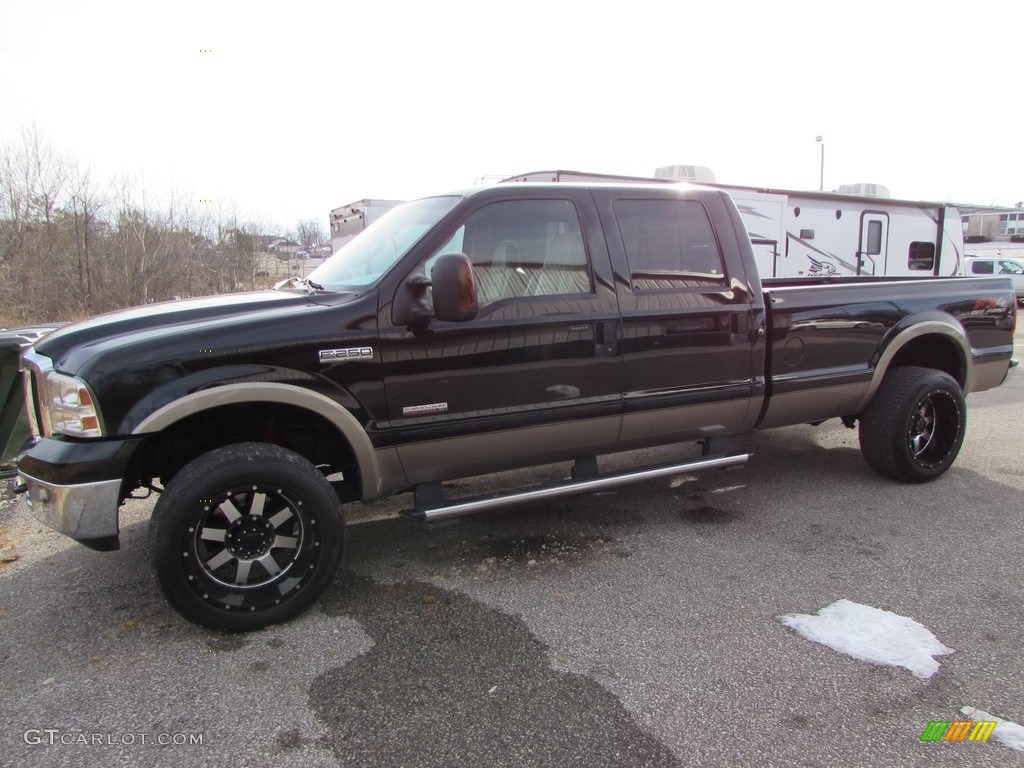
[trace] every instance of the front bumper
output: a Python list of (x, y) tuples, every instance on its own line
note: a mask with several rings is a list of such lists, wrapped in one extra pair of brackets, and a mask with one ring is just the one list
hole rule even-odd
[(27, 487), (28, 499), (34, 517), (45, 524), (91, 548), (103, 550), (113, 550), (119, 548), (119, 508), (122, 484), (127, 464), (142, 439), (73, 441), (59, 438), (45, 438), (38, 441), (18, 462), (18, 473)]
[(34, 517), (54, 529), (95, 549), (110, 550), (119, 549), (119, 509), (121, 480), (113, 480), (75, 485), (58, 485), (21, 473), (21, 477), (27, 488), (28, 502)]

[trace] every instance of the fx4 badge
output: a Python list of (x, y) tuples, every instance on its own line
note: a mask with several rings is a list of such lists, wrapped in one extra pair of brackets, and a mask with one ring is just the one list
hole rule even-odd
[(359, 347), (355, 348), (351, 348), (319, 350), (319, 359), (321, 363), (327, 363), (348, 360), (372, 360), (374, 352), (372, 347)]

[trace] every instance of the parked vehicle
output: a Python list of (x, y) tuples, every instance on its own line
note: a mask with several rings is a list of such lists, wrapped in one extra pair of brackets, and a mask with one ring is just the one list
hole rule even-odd
[(30, 432), (26, 410), (23, 406), (24, 396), (19, 360), (21, 351), (58, 326), (53, 325), (13, 329), (0, 329), (0, 481), (15, 477), (15, 470), (7, 468), (25, 447), (30, 438)]
[[(727, 192), (676, 184), (501, 184), (416, 200), (395, 208), (301, 282), (290, 281), (273, 291), (195, 299), (116, 312), (55, 331), (22, 352), (35, 443), (18, 464), (36, 517), (94, 549), (119, 547), (118, 504), (136, 492), (160, 491), (150, 528), (153, 565), (166, 598), (184, 617), (207, 626), (242, 631), (291, 618), (308, 608), (331, 583), (342, 557), (345, 534), (343, 503), (412, 491), (412, 518), (431, 520), (680, 472), (742, 465), (749, 455), (728, 452), (723, 439), (749, 430), (840, 418), (851, 428), (858, 422), (866, 462), (884, 476), (917, 484), (947, 472), (960, 450), (967, 424), (964, 394), (1000, 385), (1011, 366), (1016, 308), (1008, 279), (888, 280), (867, 277), (762, 281), (743, 221)], [(444, 481), (555, 461), (575, 461), (573, 477), (565, 482), (469, 499), (448, 499)], [(684, 440), (704, 444), (700, 458), (612, 474), (600, 472), (602, 455)]]
[(971, 276), (991, 276), (996, 275), (1009, 277), (1012, 283), (1017, 300), (1020, 304), (1024, 306), (1024, 260), (1013, 258), (990, 255), (968, 255), (966, 260), (967, 268), (967, 274)]
[[(835, 193), (800, 191), (711, 183), (701, 180), (700, 184), (728, 191), (739, 210), (750, 237), (761, 277), (825, 277), (835, 275), (904, 276), (960, 276), (964, 275), (962, 219), (954, 205)], [(664, 174), (655, 178), (627, 177), (574, 171), (556, 170), (532, 172), (504, 179), (508, 181), (617, 183), (632, 182), (662, 184), (674, 182)], [(854, 188), (877, 189), (878, 185), (850, 185)]]

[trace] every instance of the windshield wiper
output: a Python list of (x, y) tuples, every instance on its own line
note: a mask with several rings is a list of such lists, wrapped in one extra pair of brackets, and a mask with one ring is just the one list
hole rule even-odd
[(273, 290), (279, 290), (300, 289), (307, 295), (317, 292), (326, 292), (324, 286), (307, 278), (300, 278), (293, 276), (272, 285)]

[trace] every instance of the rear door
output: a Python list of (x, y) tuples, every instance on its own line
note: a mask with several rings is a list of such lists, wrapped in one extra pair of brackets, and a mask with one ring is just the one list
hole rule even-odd
[(485, 195), (452, 224), (445, 243), (424, 256), (406, 278), (429, 274), (432, 261), (445, 252), (465, 252), (473, 263), (480, 308), (475, 320), (456, 323), (432, 321), (428, 333), (417, 335), (405, 328), (382, 328), (381, 341), (390, 425), (408, 481), (412, 484), (600, 453), (615, 446), (621, 422), (621, 351), (617, 302), (611, 285), (610, 264), (592, 198), (585, 188), (563, 187), (539, 197), (511, 184), (505, 200), (497, 192)]
[[(617, 274), (617, 288), (623, 325), (623, 388), (625, 404), (622, 438), (622, 448), (663, 440), (683, 440), (742, 431), (752, 425), (751, 398), (761, 394), (763, 383), (753, 357), (756, 337), (752, 306), (752, 293), (740, 266), (735, 237), (728, 231), (717, 232), (711, 221), (725, 222), (724, 198), (718, 195), (688, 196), (669, 190), (593, 188)], [(723, 254), (723, 241), (733, 251), (736, 263), (728, 266)]]

